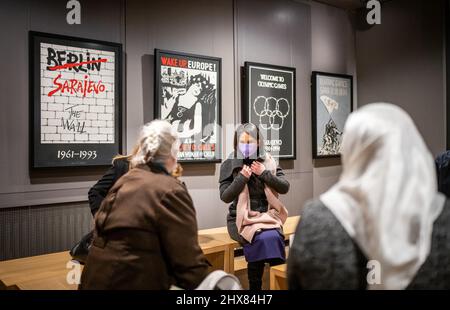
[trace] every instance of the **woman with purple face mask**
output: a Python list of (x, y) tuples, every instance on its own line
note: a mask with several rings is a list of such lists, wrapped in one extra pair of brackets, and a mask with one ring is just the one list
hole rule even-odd
[(243, 192), (248, 191), (248, 205), (251, 212), (256, 211), (262, 213), (269, 212), (269, 206), (265, 188), (269, 187), (274, 192), (281, 194), (287, 193), (289, 189), (289, 183), (284, 177), (284, 173), (269, 154), (264, 151), (264, 140), (259, 131), (258, 127), (250, 123), (238, 126), (234, 136), (234, 150), (221, 165), (219, 181), (220, 199), (226, 203), (231, 203), (227, 217), (227, 227), (231, 238), (237, 241), (243, 246), (245, 258), (248, 263), (249, 290), (260, 290), (262, 286), (262, 279), (265, 263), (273, 265), (285, 263), (284, 238), (281, 229), (270, 229), (258, 230), (248, 242), (240, 233), (236, 221), (237, 215), (237, 208)]

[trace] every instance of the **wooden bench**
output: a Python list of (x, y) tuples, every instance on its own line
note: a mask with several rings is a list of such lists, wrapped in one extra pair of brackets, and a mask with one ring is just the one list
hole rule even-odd
[[(66, 265), (71, 261), (71, 257), (68, 251), (53, 253), (49, 254), (23, 258), (0, 262), (0, 287), (8, 289), (35, 290), (77, 290), (78, 284), (69, 284), (67, 280), (68, 273), (75, 268), (80, 268), (81, 273), (83, 266), (74, 261), (68, 266)], [(207, 238), (199, 238), (201, 247), (208, 260), (212, 265), (209, 271), (220, 269), (230, 272), (229, 268), (230, 264), (228, 260), (230, 256), (229, 253), (230, 248), (225, 242)]]
[(288, 286), (287, 285), (287, 277), (286, 273), (287, 269), (287, 265), (285, 264), (281, 264), (283, 265), (274, 266), (270, 268), (270, 290), (287, 290)]
[(0, 280), (7, 289), (23, 289), (52, 290), (64, 290), (77, 289), (77, 284), (70, 284), (65, 280), (70, 269), (65, 268), (67, 264), (71, 259), (68, 251), (62, 252), (49, 254), (23, 258), (0, 262)]
[[(0, 288), (14, 289), (63, 290), (72, 290), (77, 289), (77, 285), (68, 283), (66, 279), (68, 274), (75, 265), (67, 266), (71, 259), (68, 251), (23, 258), (0, 262)], [(234, 273), (234, 250), (241, 246), (229, 237), (226, 227), (219, 228), (209, 229), (199, 231), (199, 244), (208, 260), (212, 265), (211, 270), (220, 269), (230, 273)], [(295, 232), (299, 217), (289, 217), (284, 226), (284, 232), (287, 238)]]
[[(229, 249), (228, 253), (229, 257), (228, 260), (229, 266), (226, 271), (232, 273), (235, 271), (234, 264), (234, 250), (240, 247), (239, 243), (230, 238), (226, 227), (215, 228), (202, 230), (199, 231), (199, 240), (206, 240), (210, 239), (224, 242), (228, 245)], [(286, 240), (289, 240), (289, 237), (294, 234), (297, 226), (301, 216), (292, 216), (287, 219), (283, 227), (284, 234)], [(201, 239), (205, 237), (207, 239)]]
[[(240, 281), (242, 285), (245, 289), (248, 289), (247, 282), (248, 284), (247, 265), (247, 261), (246, 261), (244, 256), (243, 255), (241, 256), (235, 257), (234, 262), (234, 270), (235, 276), (237, 276)], [(269, 290), (270, 288), (270, 271), (271, 267), (267, 264), (266, 263), (264, 274), (263, 276), (262, 287), (263, 290)], [(286, 259), (288, 257), (289, 253), (289, 246), (285, 246)], [(266, 277), (266, 273), (268, 274)]]

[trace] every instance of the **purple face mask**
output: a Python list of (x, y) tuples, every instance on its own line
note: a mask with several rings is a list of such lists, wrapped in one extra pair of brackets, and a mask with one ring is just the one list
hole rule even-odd
[(258, 147), (257, 143), (248, 143), (250, 144), (244, 143), (239, 143), (239, 149), (246, 159), (247, 158), (248, 158), (256, 153)]

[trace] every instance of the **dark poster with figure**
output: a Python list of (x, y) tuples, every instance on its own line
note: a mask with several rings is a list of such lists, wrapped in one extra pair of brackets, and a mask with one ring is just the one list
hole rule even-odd
[(339, 157), (344, 126), (347, 119), (352, 110), (353, 101), (352, 76), (319, 72), (313, 72), (312, 77), (312, 117), (313, 149), (313, 158)]
[(177, 130), (181, 141), (178, 157), (179, 162), (220, 162), (221, 158), (220, 140), (221, 106), (221, 59), (219, 58), (159, 50), (155, 51), (155, 117), (169, 121)]
[(283, 159), (296, 159), (296, 130), (295, 117), (296, 113), (295, 90), (295, 68), (277, 66), (271, 65), (246, 62), (245, 67), (246, 82), (245, 87), (245, 98), (243, 101), (243, 122), (249, 122), (258, 126), (265, 139), (265, 150), (273, 155), (273, 157)]
[(35, 32), (29, 33), (30, 52), (30, 168), (96, 166), (109, 165), (113, 157), (121, 152), (121, 54), (122, 48), (121, 44)]

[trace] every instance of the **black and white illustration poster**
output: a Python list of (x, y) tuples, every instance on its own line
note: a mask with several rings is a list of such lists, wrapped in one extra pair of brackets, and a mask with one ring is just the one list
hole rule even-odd
[(120, 133), (121, 90), (120, 81), (121, 44), (96, 41), (34, 32), (30, 32), (30, 54), (31, 64), (30, 89), (33, 95), (31, 101), (32, 116), (31, 137), (32, 141), (31, 156), (31, 168), (109, 165), (113, 157), (121, 152)]
[(293, 68), (246, 62), (245, 67), (246, 82), (245, 87), (245, 98), (243, 101), (243, 121), (253, 123), (258, 126), (265, 139), (265, 150), (273, 155), (273, 157), (283, 159), (296, 159), (296, 132), (295, 117), (296, 113), (295, 94), (295, 68)]
[(312, 77), (312, 106), (313, 158), (334, 157), (340, 156), (340, 150), (344, 126), (347, 119), (352, 110), (352, 76), (317, 72), (313, 72)]
[(221, 99), (221, 59), (219, 58), (167, 51), (155, 50), (156, 71), (155, 86), (155, 118), (167, 120), (177, 129), (181, 141), (178, 157), (179, 162), (219, 162), (221, 155), (220, 147)]

